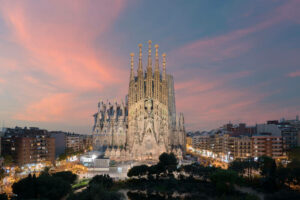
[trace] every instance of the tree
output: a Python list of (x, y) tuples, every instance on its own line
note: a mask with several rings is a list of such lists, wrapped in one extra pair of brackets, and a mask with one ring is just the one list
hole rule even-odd
[(4, 157), (4, 166), (9, 166), (13, 164), (13, 159), (11, 155), (7, 155), (5, 156)]
[(218, 169), (214, 167), (207, 167), (200, 165), (196, 163), (192, 163), (194, 164), (182, 166), (182, 170), (187, 174), (191, 175), (192, 176), (197, 176), (203, 180), (208, 180), (213, 173)]
[(140, 178), (142, 176), (147, 175), (148, 171), (148, 166), (146, 165), (142, 165), (138, 166), (135, 166), (130, 169), (127, 174), (128, 177), (137, 176)]
[(248, 176), (251, 180), (252, 178), (252, 171), (254, 170), (258, 170), (259, 167), (258, 162), (255, 161), (253, 157), (249, 158), (245, 160), (247, 162), (247, 166)]
[(284, 186), (285, 182), (286, 183), (290, 184), (291, 183), (293, 178), (292, 179), (291, 173), (292, 173), (291, 169), (283, 167), (279, 167), (281, 168), (278, 168), (276, 173), (276, 177), (278, 181), (280, 186)]
[(146, 165), (140, 165), (138, 169), (139, 176), (143, 176), (147, 174), (148, 170), (148, 166)]
[(238, 174), (242, 176), (246, 173), (248, 174), (248, 178), (252, 178), (252, 171), (256, 169), (258, 169), (258, 164), (259, 163), (255, 162), (253, 158), (248, 158), (244, 160), (237, 159), (230, 163), (229, 168), (230, 169), (237, 172)]
[(169, 153), (162, 153), (159, 157), (159, 163), (157, 165), (162, 168), (164, 173), (166, 174), (170, 174), (174, 172), (177, 168), (178, 163), (177, 159), (173, 153), (167, 154)]
[(223, 170), (219, 169), (211, 175), (210, 179), (213, 184), (215, 185), (216, 189), (216, 190), (219, 195), (228, 194), (232, 193), (234, 190), (234, 184), (238, 183), (240, 179), (239, 179), (238, 175), (235, 171), (229, 170)]
[(232, 170), (238, 173), (238, 174), (243, 176), (244, 172), (245, 174), (245, 169), (246, 167), (245, 162), (238, 159), (235, 160), (229, 164), (229, 165), (228, 169)]
[(276, 165), (275, 160), (270, 157), (266, 156), (262, 156), (258, 158), (258, 164), (260, 171), (261, 175), (265, 177), (270, 178), (275, 176), (277, 166)]
[(113, 181), (111, 177), (109, 175), (105, 174), (106, 175), (97, 175), (92, 178), (92, 179), (89, 183), (89, 187), (91, 187), (93, 185), (99, 185), (104, 188), (107, 189), (111, 189), (111, 188), (113, 185)]
[(17, 194), (16, 200), (23, 199), (50, 199), (60, 199), (68, 194), (71, 190), (72, 189), (70, 183), (57, 176), (52, 176), (48, 174), (44, 173), (45, 174), (41, 174), (37, 179), (34, 174), (32, 177), (31, 174), (27, 177), (13, 184), (12, 189), (13, 187), (13, 193)]
[(1, 195), (0, 193), (0, 200), (8, 200), (8, 195), (7, 197), (6, 193), (2, 193)]
[(68, 198), (67, 200), (119, 200), (124, 199), (122, 194), (117, 192), (109, 191), (101, 186), (102, 185), (92, 184), (89, 187), (81, 192), (75, 194), (71, 194)]
[(299, 161), (300, 163), (300, 147), (298, 147), (291, 149), (288, 153), (288, 157), (290, 161)]
[(288, 156), (290, 161), (287, 165), (287, 168), (290, 169), (291, 177), (290, 176), (290, 181), (294, 184), (299, 185), (300, 183), (300, 147), (299, 147), (291, 149), (288, 153)]
[(278, 187), (276, 180), (276, 175), (277, 167), (275, 161), (275, 160), (270, 157), (266, 156), (262, 156), (258, 158), (258, 165), (260, 170), (260, 174), (264, 177), (260, 179), (260, 183), (264, 190), (271, 192), (275, 191), (279, 188)]
[(59, 155), (58, 160), (61, 161), (68, 159), (67, 158), (67, 154), (65, 153), (63, 153)]
[(162, 172), (164, 172), (164, 170), (162, 166), (158, 164), (154, 165), (153, 165), (149, 167), (148, 168), (148, 175), (150, 176), (155, 175), (157, 179), (158, 177), (159, 179), (159, 177)]
[(0, 180), (2, 180), (5, 176), (6, 174), (4, 169), (2, 168), (0, 168)]
[(45, 167), (41, 173), (39, 174), (42, 175), (49, 175), (49, 173), (50, 167)]
[(37, 197), (36, 192), (36, 179), (35, 174), (33, 177), (30, 173), (26, 178), (22, 179), (21, 180), (17, 182), (12, 185), (13, 193), (16, 194), (17, 194), (17, 199), (28, 199), (35, 198)]
[(39, 176), (37, 179), (37, 186), (36, 186), (38, 197), (42, 199), (60, 199), (68, 194), (71, 190), (72, 189), (70, 183), (66, 181), (59, 177), (50, 176), (43, 175), (45, 176)]
[(127, 173), (127, 176), (130, 177), (138, 176), (138, 169), (137, 171), (138, 167), (139, 166), (134, 166), (131, 168), (130, 169)]
[(111, 188), (113, 184), (113, 180), (108, 176), (110, 175), (97, 175), (89, 182), (89, 186), (86, 189), (81, 192), (75, 194), (69, 195), (71, 196), (67, 199), (70, 200), (118, 200), (123, 199), (123, 198), (122, 194), (116, 192), (110, 191)]
[(77, 180), (78, 176), (75, 174), (74, 174), (70, 171), (61, 171), (63, 172), (59, 172), (52, 174), (53, 177), (57, 177), (61, 178), (61, 179), (66, 181), (70, 183), (71, 184), (72, 184)]

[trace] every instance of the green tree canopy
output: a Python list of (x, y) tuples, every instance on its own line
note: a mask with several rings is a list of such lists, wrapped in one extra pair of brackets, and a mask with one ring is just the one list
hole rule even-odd
[(67, 181), (65, 181), (62, 177), (56, 176), (52, 176), (46, 173), (42, 173), (37, 179), (34, 174), (33, 177), (31, 174), (27, 177), (13, 184), (12, 189), (13, 189), (13, 193), (17, 195), (16, 200), (23, 199), (44, 199), (49, 200), (56, 199), (60, 199), (68, 194), (71, 190), (71, 184)]
[(260, 171), (261, 175), (264, 176), (268, 178), (269, 177), (274, 177), (276, 172), (276, 168), (277, 168), (275, 160), (270, 157), (266, 156), (262, 156), (258, 158), (258, 164)]
[(238, 175), (237, 172), (230, 170), (224, 170), (218, 169), (211, 175), (210, 179), (212, 183), (216, 186), (216, 191), (219, 195), (228, 194), (232, 193), (234, 190), (234, 184), (237, 184), (240, 180)]
[(132, 177), (136, 176), (140, 177), (147, 174), (148, 170), (148, 166), (146, 165), (141, 165), (139, 166), (135, 166), (130, 169), (127, 174), (128, 177)]
[(13, 157), (11, 155), (8, 155), (4, 156), (4, 164), (5, 166), (9, 166), (13, 164)]
[(58, 172), (51, 175), (54, 177), (58, 177), (70, 183), (71, 184), (72, 184), (77, 180), (78, 176), (69, 171), (61, 171), (63, 172)]
[(162, 168), (165, 174), (169, 174), (176, 170), (177, 168), (178, 162), (176, 157), (173, 153), (167, 154), (169, 153), (162, 153), (159, 157), (159, 163), (157, 165)]
[(92, 179), (89, 183), (89, 187), (91, 187), (93, 185), (99, 185), (104, 188), (106, 189), (110, 189), (113, 185), (113, 181), (111, 177), (109, 175), (105, 174), (103, 175), (97, 175), (92, 178)]
[(237, 159), (235, 160), (229, 164), (229, 168), (228, 166), (229, 169), (234, 171), (241, 175), (243, 175), (245, 172), (245, 168), (246, 170), (247, 166), (244, 161), (240, 160), (241, 159)]

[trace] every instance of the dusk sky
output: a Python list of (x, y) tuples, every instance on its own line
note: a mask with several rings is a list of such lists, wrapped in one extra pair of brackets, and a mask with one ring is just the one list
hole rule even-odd
[[(187, 130), (207, 130), (216, 128), (230, 121), (234, 123), (245, 122), (250, 125), (284, 117), (290, 119), (300, 113), (300, 0), (272, 0), (266, 1), (256, 0), (242, 1), (238, 0), (214, 1), (209, 0), (171, 1), (157, 0), (153, 1), (125, 0), (90, 1), (58, 0), (44, 1), (28, 0), (20, 1), (0, 0), (0, 121), (9, 127), (20, 126), (36, 126), (52, 130), (73, 131), (79, 133), (91, 133), (93, 122), (93, 115), (97, 110), (98, 100), (124, 100), (128, 87), (130, 67), (130, 53), (134, 52), (137, 56), (139, 42), (143, 44), (144, 60), (144, 70), (146, 66), (147, 41), (152, 40), (154, 44), (159, 44), (160, 56), (164, 51), (167, 56), (167, 72), (174, 74), (177, 110), (184, 113)], [(137, 69), (137, 59), (135, 55), (135, 69)]]

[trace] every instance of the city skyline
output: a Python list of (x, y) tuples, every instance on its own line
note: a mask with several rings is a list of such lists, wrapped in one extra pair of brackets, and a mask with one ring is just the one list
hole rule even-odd
[[(298, 53), (300, 49), (299, 24), (300, 15), (297, 11), (300, 7), (300, 1), (245, 2), (231, 1), (224, 2), (194, 1), (185, 4), (175, 0), (171, 5), (167, 2), (154, 2), (122, 1), (86, 1), (82, 2), (64, 1), (39, 2), (29, 1), (16, 2), (0, 1), (0, 106), (0, 119), (8, 126), (37, 126), (49, 129), (91, 133), (93, 118), (99, 99), (121, 100), (128, 92), (130, 61), (130, 54), (133, 48), (136, 55), (138, 51), (137, 44), (142, 43), (146, 48), (148, 39), (160, 45), (159, 54), (167, 53), (167, 72), (174, 74), (177, 109), (185, 113), (186, 130), (205, 130), (215, 128), (230, 121), (235, 122), (244, 122), (248, 124), (263, 123), (267, 120), (284, 118), (294, 118), (300, 112), (300, 70)], [(143, 68), (146, 69), (147, 53), (143, 52)], [(135, 56), (135, 66), (138, 60)], [(160, 56), (160, 67), (162, 61)]]

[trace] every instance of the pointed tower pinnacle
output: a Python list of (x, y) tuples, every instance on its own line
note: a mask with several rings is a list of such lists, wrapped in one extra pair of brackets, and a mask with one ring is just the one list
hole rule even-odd
[(132, 53), (130, 54), (131, 58), (131, 68), (130, 79), (131, 81), (134, 80), (134, 53)]
[(164, 53), (162, 54), (163, 60), (163, 70), (162, 79), (165, 80), (166, 80), (166, 54)]
[(138, 71), (142, 71), (142, 44), (137, 45), (139, 46), (139, 62)]
[(139, 44), (139, 60), (138, 73), (137, 94), (137, 101), (141, 100), (144, 96), (144, 78), (142, 64), (142, 44)]
[(158, 50), (159, 46), (157, 43), (155, 46), (155, 71), (159, 71), (159, 63)]
[(152, 61), (151, 50), (152, 52), (151, 47), (152, 42), (150, 39), (148, 42), (148, 68), (150, 68), (151, 67), (152, 69)]
[(148, 56), (148, 65), (147, 70), (146, 87), (146, 96), (147, 98), (151, 98), (153, 96), (152, 91), (153, 91), (152, 88), (152, 82), (153, 78), (152, 69), (152, 64), (151, 47), (152, 41), (150, 40), (147, 42), (149, 43)]
[(158, 51), (158, 47), (159, 47), (156, 43), (155, 48), (155, 63), (154, 80), (154, 98), (158, 100), (161, 99), (160, 88), (160, 77), (159, 64)]

